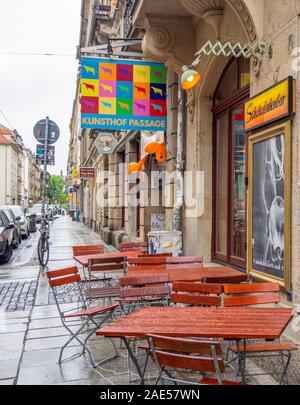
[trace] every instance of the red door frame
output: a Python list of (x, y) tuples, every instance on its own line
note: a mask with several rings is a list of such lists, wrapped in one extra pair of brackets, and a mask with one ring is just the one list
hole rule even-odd
[[(249, 98), (250, 94), (250, 86), (246, 86), (231, 97), (227, 99), (224, 103), (218, 105), (212, 109), (213, 115), (213, 166), (212, 170), (213, 186), (213, 207), (212, 230), (212, 259), (215, 261), (234, 265), (242, 269), (246, 269), (246, 260), (242, 260), (231, 255), (232, 249), (232, 190), (233, 184), (232, 179), (233, 175), (232, 170), (232, 112)], [(216, 219), (217, 213), (217, 188), (218, 184), (217, 177), (217, 146), (216, 141), (217, 137), (216, 128), (216, 120), (226, 112), (228, 116), (228, 134), (229, 138), (228, 147), (228, 199), (227, 216), (228, 220), (227, 227), (227, 256), (217, 251), (217, 223)], [(247, 235), (247, 199), (245, 195), (245, 232)], [(245, 162), (245, 177), (247, 177), (247, 140), (245, 143), (245, 153), (246, 157)]]

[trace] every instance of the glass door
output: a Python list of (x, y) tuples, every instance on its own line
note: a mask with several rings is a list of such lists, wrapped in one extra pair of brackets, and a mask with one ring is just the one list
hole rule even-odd
[(246, 145), (244, 127), (244, 106), (243, 104), (233, 109), (231, 115), (232, 122), (231, 129), (232, 134), (231, 135), (232, 144), (231, 148), (232, 160), (232, 185), (231, 224), (231, 253), (230, 251), (231, 261), (239, 261), (244, 265), (246, 258), (246, 186), (245, 182), (246, 172)]

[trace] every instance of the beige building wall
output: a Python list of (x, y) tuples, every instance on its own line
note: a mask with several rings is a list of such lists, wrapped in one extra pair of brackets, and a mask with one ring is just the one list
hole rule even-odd
[[(179, 74), (183, 65), (190, 64), (195, 59), (194, 54), (208, 39), (215, 43), (219, 38), (222, 43), (227, 41), (245, 43), (259, 40), (271, 46), (272, 51), (263, 56), (261, 66), (251, 62), (251, 97), (291, 74), (297, 80), (297, 89), (296, 98), (299, 99), (299, 73), (292, 70), (292, 63), (297, 55), (293, 54), (293, 49), (299, 46), (299, 21), (300, 1), (283, 2), (279, 0), (219, 1), (220, 5), (223, 9), (223, 15), (218, 17), (218, 13), (211, 12), (209, 19), (204, 11), (213, 10), (214, 2), (186, 0), (176, 1), (155, 1), (140, 0), (134, 18), (134, 24), (144, 27), (143, 51), (149, 57), (163, 62)], [(213, 194), (212, 163), (212, 116), (213, 96), (218, 82), (229, 59), (223, 57), (207, 56), (202, 58), (201, 63), (196, 69), (201, 73), (202, 79), (197, 87), (187, 92), (186, 125), (186, 171), (205, 173), (197, 190), (198, 217), (190, 216), (189, 210), (185, 206), (183, 230), (184, 254), (203, 254), (206, 262), (211, 260), (212, 218)], [(299, 167), (299, 103), (297, 103), (297, 112), (293, 121), (292, 164), (292, 244), (292, 274), (293, 300), (298, 303), (300, 299), (300, 241), (299, 222), (300, 218)], [(177, 19), (180, 12), (181, 18)]]

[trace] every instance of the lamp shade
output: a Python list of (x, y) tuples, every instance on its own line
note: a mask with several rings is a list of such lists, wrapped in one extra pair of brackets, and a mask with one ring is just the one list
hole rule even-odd
[(189, 68), (188, 66), (184, 66), (182, 69), (183, 72), (181, 78), (181, 85), (184, 90), (187, 90), (192, 88), (200, 81), (201, 77), (201, 76), (198, 72), (194, 70)]

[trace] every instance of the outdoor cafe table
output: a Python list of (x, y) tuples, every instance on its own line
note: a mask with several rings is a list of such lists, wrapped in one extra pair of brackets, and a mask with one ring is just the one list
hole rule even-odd
[(227, 277), (240, 276), (245, 274), (230, 267), (198, 267), (183, 265), (177, 265), (175, 266), (171, 265), (167, 265), (165, 270), (160, 269), (156, 269), (153, 265), (153, 269), (147, 270), (139, 270), (139, 266), (134, 267), (130, 267), (128, 271), (128, 276), (146, 276), (162, 274), (168, 274), (171, 282), (176, 281), (201, 281), (208, 277), (221, 277), (219, 278)]
[(139, 257), (137, 256), (141, 253), (138, 251), (126, 251), (122, 252), (106, 253), (98, 254), (94, 254), (82, 256), (73, 256), (74, 260), (78, 262), (82, 267), (87, 268), (88, 266), (88, 260), (91, 259), (103, 259), (117, 257), (123, 257), (127, 258), (125, 259)]
[(292, 318), (292, 309), (280, 308), (255, 308), (251, 307), (247, 308), (213, 308), (191, 307), (145, 307), (105, 326), (96, 332), (96, 335), (100, 336), (121, 338), (124, 342), (130, 356), (137, 370), (140, 377), (140, 383), (143, 384), (143, 374), (139, 365), (129, 345), (128, 338), (133, 337), (142, 338), (146, 338), (148, 334), (154, 334), (173, 337), (206, 338), (228, 339), (238, 341), (243, 341), (243, 345), (246, 346), (246, 340), (257, 339), (277, 340), (282, 334)]

